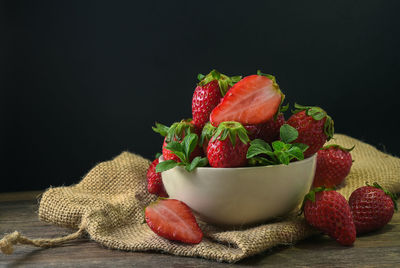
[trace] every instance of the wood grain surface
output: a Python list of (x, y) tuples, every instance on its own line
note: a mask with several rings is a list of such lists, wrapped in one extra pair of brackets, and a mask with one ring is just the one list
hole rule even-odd
[[(197, 258), (181, 257), (154, 252), (129, 252), (107, 249), (94, 242), (87, 239), (82, 239), (53, 248), (42, 249), (29, 246), (17, 246), (13, 255), (0, 255), (0, 267), (247, 267), (251, 266), (274, 267), (400, 267), (400, 213), (396, 212), (390, 223), (381, 230), (359, 237), (351, 248), (341, 246), (327, 236), (319, 235), (315, 236), (291, 246), (281, 246), (234, 264), (220, 263)], [(0, 193), (0, 235), (17, 230), (31, 238), (43, 237), (50, 238), (68, 234), (73, 232), (73, 230), (58, 227), (39, 221), (37, 215), (37, 203), (36, 198), (41, 192), (25, 192), (21, 193)]]

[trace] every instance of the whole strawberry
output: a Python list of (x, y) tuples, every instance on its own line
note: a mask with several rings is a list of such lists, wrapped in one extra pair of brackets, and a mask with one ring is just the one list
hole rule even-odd
[(157, 195), (161, 197), (168, 197), (168, 195), (165, 190), (162, 180), (160, 172), (156, 172), (156, 167), (159, 163), (159, 159), (157, 157), (151, 164), (147, 172), (147, 188), (149, 193)]
[(167, 239), (179, 241), (185, 243), (196, 244), (201, 242), (203, 234), (197, 223), (195, 218), (190, 209), (185, 203), (175, 199), (159, 199), (145, 208), (145, 220), (150, 229), (158, 235)]
[(261, 125), (261, 129), (259, 134), (259, 138), (267, 142), (267, 143), (271, 143), (274, 141), (279, 140), (280, 131), (280, 127), (285, 124), (285, 119), (283, 114), (279, 113), (276, 117), (277, 118), (272, 118), (268, 121), (265, 123)]
[(364, 186), (357, 189), (352, 193), (349, 199), (349, 203), (358, 235), (359, 234), (366, 233), (383, 227), (390, 221), (394, 213), (394, 210), (397, 210), (396, 197), (391, 193), (383, 189), (376, 181), (372, 186)]
[(324, 186), (330, 188), (340, 185), (342, 183), (349, 173), (352, 165), (352, 158), (350, 152), (354, 147), (349, 149), (342, 147), (338, 145), (327, 145), (317, 152), (317, 163), (315, 175), (313, 183), (313, 187)]
[(239, 167), (247, 165), (247, 160), (246, 156), (249, 145), (249, 140), (246, 129), (238, 122), (230, 121), (220, 123), (214, 135), (208, 144), (207, 152), (207, 156), (209, 163), (212, 167), (220, 168), (233, 167)]
[(326, 189), (323, 187), (313, 188), (305, 197), (305, 200), (303, 204), (304, 214), (306, 220), (310, 225), (334, 238), (337, 242), (343, 245), (352, 245), (356, 238), (356, 231), (349, 205), (346, 199), (339, 193), (333, 190)]
[(332, 119), (324, 110), (319, 107), (304, 106), (295, 104), (295, 110), (293, 115), (288, 119), (287, 123), (297, 129), (299, 136), (295, 143), (303, 143), (309, 146), (308, 150), (303, 154), (306, 158), (316, 153), (324, 145), (327, 140), (329, 141), (333, 136), (334, 130), (334, 123)]
[(233, 84), (241, 79), (241, 77), (233, 77), (231, 78), (227, 76), (222, 74), (215, 70), (212, 70), (209, 74), (205, 76), (200, 74), (198, 77), (200, 81), (197, 86), (194, 92), (192, 99), (192, 116), (194, 124), (201, 130), (204, 126), (209, 120), (210, 114), (213, 109), (219, 104), (222, 98), (230, 87), (234, 85)]

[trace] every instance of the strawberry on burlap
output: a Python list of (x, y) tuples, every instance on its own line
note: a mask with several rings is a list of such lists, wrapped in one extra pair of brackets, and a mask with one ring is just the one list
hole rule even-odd
[[(78, 231), (66, 237), (51, 239), (29, 239), (16, 232), (8, 235), (0, 241), (0, 248), (3, 253), (12, 253), (13, 245), (18, 243), (39, 246), (52, 246), (75, 239), (83, 235), (87, 234), (89, 238), (109, 248), (133, 251), (160, 251), (182, 256), (200, 257), (218, 261), (235, 262), (281, 244), (292, 244), (311, 235), (315, 232), (305, 222), (303, 217), (289, 217), (249, 227), (226, 228), (213, 226), (200, 222), (200, 226), (204, 233), (203, 241), (196, 245), (188, 245), (169, 241), (153, 233), (144, 221), (143, 207), (157, 198), (148, 193), (146, 187), (146, 172), (151, 162), (133, 153), (124, 152), (112, 160), (98, 164), (84, 178), (81, 182), (73, 186), (52, 188), (48, 189), (41, 198), (39, 209), (39, 219), (58, 225), (78, 229)], [(381, 152), (367, 144), (352, 138), (338, 134), (329, 142), (348, 147), (356, 146), (351, 155), (355, 161), (351, 171), (344, 184), (338, 191), (348, 198), (353, 190), (364, 185), (366, 181), (371, 182), (377, 181), (381, 186), (395, 193), (400, 192), (400, 159)]]

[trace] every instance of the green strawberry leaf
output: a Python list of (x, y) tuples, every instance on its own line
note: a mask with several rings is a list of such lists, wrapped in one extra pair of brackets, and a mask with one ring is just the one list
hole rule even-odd
[(287, 124), (285, 124), (280, 127), (280, 137), (283, 143), (290, 143), (297, 139), (298, 135), (298, 131), (293, 127)]
[(182, 142), (186, 160), (190, 159), (190, 155), (194, 150), (197, 145), (198, 141), (198, 136), (195, 134), (192, 133), (186, 136), (185, 137)]
[(221, 73), (220, 73), (216, 70), (215, 69), (211, 71), (211, 74), (212, 78), (216, 79), (214, 80), (219, 80), (221, 76)]
[(159, 153), (156, 153), (155, 158), (156, 159), (157, 159), (163, 154)]
[[(374, 182), (373, 185), (373, 187), (383, 190), (385, 194), (389, 196), (392, 200), (394, 205), (394, 208), (397, 212), (398, 210), (397, 202), (396, 202), (398, 198), (396, 195), (391, 192), (387, 190), (381, 186), (376, 182)], [(370, 186), (367, 181), (366, 184), (368, 186)]]
[(190, 172), (194, 170), (195, 168), (199, 167), (203, 167), (207, 165), (208, 163), (208, 159), (206, 157), (202, 157), (198, 156), (194, 158), (190, 164), (185, 166), (185, 169)]
[(157, 122), (154, 124), (157, 126), (153, 127), (152, 128), (154, 132), (155, 130), (155, 132), (160, 134), (165, 137), (166, 136), (168, 135), (169, 127), (166, 126)]
[(179, 163), (178, 163), (173, 160), (165, 160), (167, 161), (160, 162), (156, 167), (156, 172), (162, 172), (173, 168), (179, 165)]
[(230, 85), (231, 86), (232, 86), (236, 83), (240, 81), (242, 78), (242, 76), (232, 76), (234, 77), (230, 77), (231, 82)]
[(313, 119), (318, 121), (321, 120), (327, 116), (326, 112), (320, 108), (318, 107), (313, 107), (307, 110), (307, 115), (311, 116)]
[(249, 159), (257, 155), (262, 154), (268, 154), (272, 152), (272, 148), (271, 147), (268, 143), (263, 140), (259, 139), (254, 139), (256, 140), (251, 141), (247, 153), (246, 158)]
[(282, 113), (286, 112), (289, 108), (289, 103), (283, 106), (281, 106), (279, 111)]
[(257, 75), (264, 76), (268, 78), (274, 82), (275, 83), (276, 83), (276, 79), (275, 76), (268, 74), (263, 73), (259, 70), (257, 70)]
[(205, 77), (205, 75), (201, 74), (200, 72), (197, 77), (199, 81), (203, 80)]
[(203, 128), (199, 141), (199, 144), (202, 146), (205, 140), (209, 141), (211, 139), (214, 134), (216, 130), (216, 126), (215, 128), (209, 121)]

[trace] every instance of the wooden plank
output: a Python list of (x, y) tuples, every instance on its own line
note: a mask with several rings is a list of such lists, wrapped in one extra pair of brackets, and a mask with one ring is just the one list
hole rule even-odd
[[(344, 247), (339, 245), (327, 236), (318, 235), (292, 246), (285, 246), (277, 247), (264, 253), (244, 260), (234, 265), (219, 263), (198, 258), (179, 257), (165, 254), (150, 252), (129, 252), (106, 249), (94, 242), (83, 239), (69, 243), (59, 247), (44, 249), (35, 248), (30, 246), (18, 246), (12, 256), (0, 255), (0, 266), (61, 267), (123, 267), (128, 266), (151, 267), (242, 267), (254, 266), (271, 267), (281, 266), (288, 267), (294, 266), (329, 267), (363, 266), (372, 267), (400, 267), (400, 213), (396, 212), (390, 223), (381, 230), (358, 238), (353, 247)], [(37, 209), (36, 195), (32, 193), (33, 200), (9, 201), (14, 198), (0, 199), (0, 235), (17, 230), (30, 237), (55, 237), (73, 232), (73, 230), (54, 226), (39, 221), (36, 213)], [(24, 198), (30, 194), (20, 194)]]
[(42, 191), (28, 191), (24, 192), (14, 192), (0, 193), (0, 202), (8, 201), (12, 201), (31, 200), (35, 200), (44, 192)]

